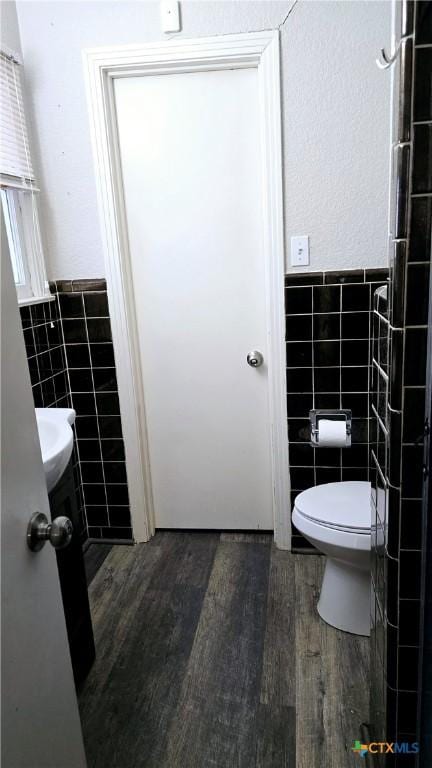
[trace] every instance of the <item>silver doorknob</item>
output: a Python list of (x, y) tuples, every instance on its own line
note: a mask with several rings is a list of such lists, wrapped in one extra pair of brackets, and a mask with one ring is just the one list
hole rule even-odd
[(31, 518), (27, 530), (27, 544), (30, 549), (35, 552), (40, 551), (48, 539), (56, 550), (65, 548), (71, 542), (73, 531), (73, 525), (71, 521), (68, 517), (62, 516), (57, 517), (50, 523), (45, 513), (35, 512)]
[(248, 353), (247, 358), (247, 362), (250, 366), (255, 368), (259, 367), (263, 364), (264, 360), (262, 353), (256, 350), (253, 351)]

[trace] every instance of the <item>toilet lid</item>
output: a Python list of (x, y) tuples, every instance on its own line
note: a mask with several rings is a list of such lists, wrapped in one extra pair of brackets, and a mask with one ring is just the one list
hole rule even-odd
[(342, 530), (354, 530), (364, 532), (370, 532), (371, 526), (371, 483), (358, 481), (346, 481), (319, 485), (308, 489), (299, 494), (295, 500), (295, 506), (300, 514), (316, 522)]

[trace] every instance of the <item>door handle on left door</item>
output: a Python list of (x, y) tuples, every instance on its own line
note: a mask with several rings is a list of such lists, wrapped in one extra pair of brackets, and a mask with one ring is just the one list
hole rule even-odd
[(248, 353), (247, 357), (247, 361), (248, 365), (255, 368), (259, 367), (263, 364), (264, 360), (262, 353), (256, 350), (253, 351)]
[(73, 525), (71, 521), (68, 517), (62, 516), (57, 517), (50, 523), (47, 517), (44, 513), (36, 512), (32, 516), (29, 522), (27, 530), (27, 544), (30, 549), (35, 552), (40, 551), (48, 539), (56, 550), (65, 548), (72, 541)]

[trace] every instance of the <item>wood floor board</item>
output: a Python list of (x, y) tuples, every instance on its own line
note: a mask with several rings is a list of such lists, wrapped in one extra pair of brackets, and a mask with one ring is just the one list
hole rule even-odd
[(360, 735), (360, 724), (368, 719), (368, 687), (369, 640), (348, 635), (324, 624), (316, 610), (325, 559), (321, 557), (296, 555), (277, 550), (268, 534), (226, 534), (159, 531), (149, 543), (132, 547), (114, 545), (92, 580), (89, 591), (97, 650), (96, 662), (80, 694), (80, 706), (89, 768), (349, 768), (359, 761), (351, 751), (352, 741)]
[(89, 586), (100, 568), (102, 564), (111, 551), (112, 545), (103, 543), (104, 544), (97, 544), (93, 543), (89, 545), (84, 554), (84, 560), (87, 582), (87, 586)]

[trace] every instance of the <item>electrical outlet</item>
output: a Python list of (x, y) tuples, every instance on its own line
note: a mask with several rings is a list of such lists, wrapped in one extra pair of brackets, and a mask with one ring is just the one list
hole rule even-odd
[(309, 236), (291, 236), (291, 266), (295, 267), (298, 266), (305, 266), (309, 265)]
[(180, 13), (179, 2), (176, 0), (161, 0), (160, 6), (161, 22), (162, 31), (167, 33), (170, 32), (176, 32), (180, 31)]

